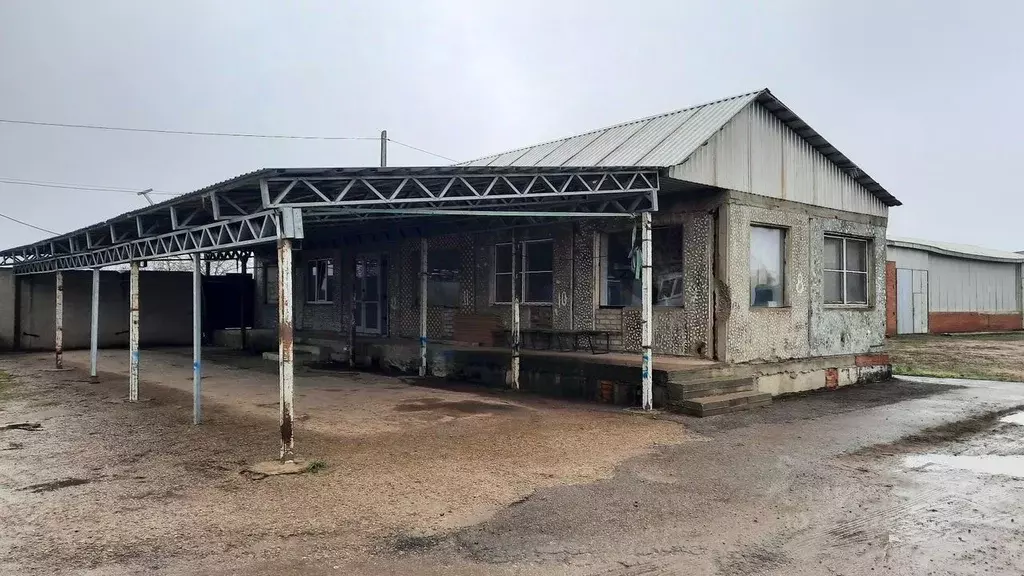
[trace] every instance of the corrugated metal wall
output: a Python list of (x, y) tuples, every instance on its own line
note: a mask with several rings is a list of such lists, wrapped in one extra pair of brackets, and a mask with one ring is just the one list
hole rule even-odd
[(673, 170), (673, 177), (730, 189), (852, 212), (887, 216), (888, 209), (883, 203), (811, 146), (766, 109), (755, 102), (744, 109), (681, 166)]
[(928, 270), (928, 253), (924, 251), (907, 248), (887, 246), (887, 260), (895, 262), (897, 269), (905, 269)]
[(934, 312), (1015, 312), (1021, 309), (1018, 300), (1018, 264), (970, 260), (929, 254), (929, 310)]

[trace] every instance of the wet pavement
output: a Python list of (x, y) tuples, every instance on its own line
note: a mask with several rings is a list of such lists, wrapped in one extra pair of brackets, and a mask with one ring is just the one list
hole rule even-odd
[[(0, 525), (19, 527), (0, 533), (0, 573), (177, 574), (598, 574), (610, 576), (689, 574), (865, 575), (872, 574), (1024, 574), (1024, 483), (1018, 462), (1024, 454), (1024, 384), (915, 378), (780, 399), (765, 409), (704, 419), (662, 415), (647, 429), (646, 450), (620, 456), (609, 472), (575, 478), (568, 472), (592, 459), (603, 459), (625, 440), (615, 419), (582, 417), (567, 405), (547, 404), (551, 418), (521, 398), (406, 388), (386, 377), (380, 384), (396, 395), (388, 410), (350, 416), (365, 431), (358, 436), (342, 405), (309, 406), (307, 439), (325, 451), (337, 443), (339, 451), (326, 473), (239, 481), (235, 464), (260, 454), (250, 439), (271, 439), (256, 408), (262, 396), (239, 408), (210, 399), (211, 421), (202, 440), (187, 424), (189, 397), (162, 393), (144, 408), (110, 403), (105, 390), (74, 382), (74, 376), (26, 370), (24, 412), (0, 401), (0, 422), (41, 420), (42, 431), (0, 431), (0, 447), (17, 443), (24, 447), (0, 453), (0, 503), (33, 502), (0, 508)], [(401, 510), (441, 511), (463, 502), (480, 502), (483, 494), (491, 507), (453, 523), (423, 522)], [(133, 462), (83, 474), (76, 449), (103, 463), (104, 453)], [(511, 438), (498, 421), (522, 419), (531, 430)], [(438, 450), (435, 427), (464, 426)], [(536, 474), (557, 470), (557, 476), (525, 486), (524, 467)], [(402, 418), (428, 418), (431, 425), (402, 433)], [(58, 422), (74, 429), (53, 445), (46, 439)], [(558, 453), (549, 438), (571, 439), (571, 450)], [(415, 469), (395, 468), (390, 458), (414, 458)], [(94, 424), (115, 413), (128, 428)], [(46, 456), (35, 469), (18, 460), (28, 454)], [(0, 358), (0, 369), (18, 370), (25, 361)], [(514, 476), (521, 491), (493, 490)], [(357, 386), (374, 395), (375, 377), (365, 377)], [(67, 412), (90, 420), (84, 428), (60, 415)], [(430, 476), (432, 484), (421, 482), (427, 473), (440, 467), (451, 473)], [(126, 488), (130, 497), (123, 504), (110, 499)], [(324, 389), (315, 402), (341, 395)], [(383, 437), (394, 452), (378, 454)], [(196, 515), (195, 523), (182, 521), (183, 512)], [(135, 521), (126, 532), (124, 514)], [(67, 465), (46, 470), (62, 458)]]

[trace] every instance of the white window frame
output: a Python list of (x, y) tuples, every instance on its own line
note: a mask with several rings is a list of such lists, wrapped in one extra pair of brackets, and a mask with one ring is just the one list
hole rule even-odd
[[(512, 276), (514, 285), (514, 275), (520, 275), (518, 294), (525, 298), (527, 282), (527, 276), (531, 274), (550, 274), (552, 279), (552, 300), (554, 300), (554, 269), (545, 271), (541, 270), (525, 271), (526, 259), (526, 244), (532, 244), (547, 243), (551, 245), (552, 255), (552, 269), (554, 262), (554, 239), (547, 239), (523, 240), (518, 242), (519, 246), (519, 256), (517, 264), (512, 272), (497, 272), (497, 251), (499, 247), (514, 245), (510, 242), (504, 242), (496, 244), (492, 247), (491, 299), (491, 304), (502, 305), (510, 305), (512, 301), (497, 301), (497, 294), (498, 277)], [(521, 301), (520, 305), (548, 306), (553, 305), (553, 301)], [(513, 258), (515, 258), (515, 252), (513, 248)]]
[[(840, 235), (825, 233), (822, 247), (824, 252), (824, 243), (829, 239), (841, 241), (841, 269), (832, 269), (826, 268), (823, 261), (823, 272), (829, 272), (840, 273), (841, 283), (842, 302), (824, 302), (824, 273), (822, 277), (822, 298), (825, 306), (844, 307), (870, 307), (872, 302), (871, 275), (872, 266), (871, 255), (871, 240), (866, 238), (849, 237)], [(847, 242), (858, 242), (864, 244), (865, 264), (866, 271), (847, 270)], [(850, 302), (847, 293), (847, 273), (860, 274), (865, 275), (865, 302)]]
[[(306, 267), (306, 279), (307, 283), (312, 275), (308, 273), (313, 267), (317, 267), (321, 264), (324, 264), (325, 275), (330, 278), (329, 282), (333, 282), (334, 276), (334, 263), (332, 258), (317, 258), (308, 261)], [(307, 285), (305, 288), (306, 303), (311, 304), (329, 304), (333, 303), (332, 297), (327, 294), (331, 291), (325, 287), (322, 295), (319, 286), (315, 287), (316, 293), (313, 300), (309, 298), (310, 289)]]

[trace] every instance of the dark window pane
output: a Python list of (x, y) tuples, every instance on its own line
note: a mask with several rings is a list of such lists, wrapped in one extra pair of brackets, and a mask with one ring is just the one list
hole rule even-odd
[(752, 306), (782, 306), (784, 302), (783, 297), (783, 290), (784, 274), (783, 265), (784, 231), (781, 229), (753, 226), (750, 233), (750, 280), (751, 302)]
[(316, 262), (311, 262), (308, 267), (306, 285), (307, 301), (315, 303), (316, 299), (317, 277)]
[(867, 243), (863, 241), (847, 240), (846, 245), (846, 270), (856, 271), (867, 272), (866, 262), (867, 258), (866, 251)]
[(512, 271), (512, 248), (511, 244), (503, 244), (495, 246), (495, 272), (500, 273), (508, 273)]
[(526, 275), (526, 292), (524, 301), (534, 303), (551, 303), (553, 294), (553, 280), (552, 273), (531, 273)]
[(512, 274), (495, 275), (495, 302), (502, 303), (510, 303), (512, 300)]
[(524, 265), (525, 271), (553, 271), (553, 242), (532, 242), (524, 244), (526, 257), (526, 261)]
[[(455, 249), (433, 249), (428, 251), (428, 271), (433, 275), (450, 278), (456, 276), (461, 267), (461, 263), (459, 251)], [(417, 266), (420, 264), (417, 259)]]
[(683, 263), (682, 227), (676, 226), (664, 228), (655, 228), (652, 232), (653, 294), (653, 304), (657, 306), (683, 306), (684, 302), (682, 293)]
[(605, 255), (604, 268), (606, 287), (604, 304), (610, 306), (622, 306), (639, 305), (641, 283), (635, 276), (629, 257), (631, 236), (631, 232), (627, 231), (606, 235), (605, 240)]
[(867, 303), (867, 274), (852, 272), (846, 272), (846, 281), (847, 285), (846, 289), (847, 303), (856, 303), (863, 304)]
[(843, 303), (842, 288), (842, 272), (832, 272), (826, 271), (824, 274), (824, 302), (828, 304)]
[(831, 237), (825, 237), (824, 242), (824, 268), (827, 270), (842, 270), (842, 239)]

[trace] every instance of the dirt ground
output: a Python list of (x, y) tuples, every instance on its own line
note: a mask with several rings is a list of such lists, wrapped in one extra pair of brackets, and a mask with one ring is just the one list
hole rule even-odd
[(889, 338), (887, 344), (896, 374), (956, 378), (967, 378), (1024, 382), (1024, 331), (1015, 333), (976, 335), (918, 335)]
[(67, 354), (65, 371), (54, 371), (50, 355), (0, 356), (0, 424), (38, 423), (40, 428), (0, 430), (0, 574), (599, 574), (613, 576), (672, 574), (1021, 574), (1024, 568), (1024, 491), (1024, 426), (1002, 420), (1024, 409), (1024, 389), (1009, 383), (916, 379), (855, 387), (778, 401), (766, 409), (702, 420), (664, 415), (657, 419), (602, 407), (480, 391), (426, 388), (374, 373), (304, 374), (297, 379), (298, 455), (325, 460), (328, 468), (315, 474), (254, 479), (240, 470), (277, 453), (276, 378), (269, 371), (225, 359), (204, 365), (205, 424), (192, 427), (190, 360), (186, 353), (143, 351), (142, 403), (126, 403), (126, 352), (112, 350), (101, 357), (102, 383), (88, 383), (83, 353)]

